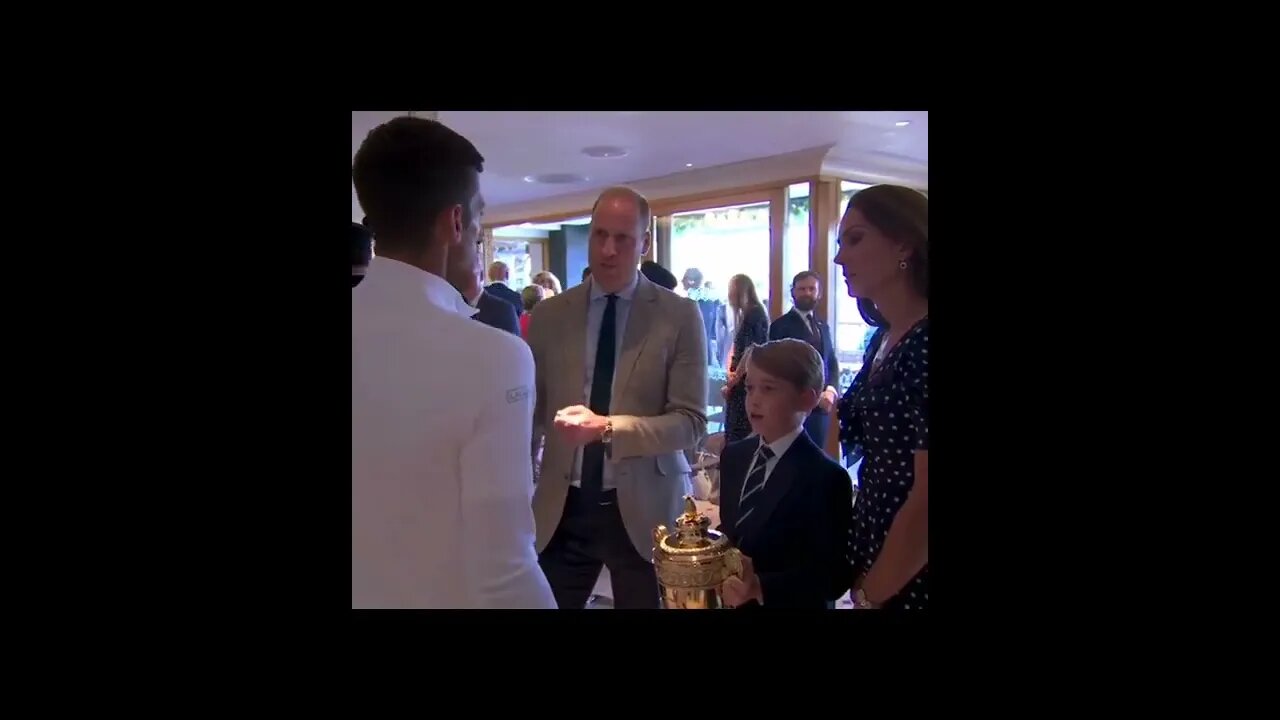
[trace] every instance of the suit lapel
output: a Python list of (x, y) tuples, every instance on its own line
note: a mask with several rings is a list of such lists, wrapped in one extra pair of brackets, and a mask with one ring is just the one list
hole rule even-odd
[[(745, 478), (744, 474), (750, 461), (750, 456), (747, 450), (741, 450), (736, 445), (722, 456), (721, 471), (722, 482), (720, 490), (720, 497), (722, 525), (731, 538), (738, 538), (739, 534), (735, 526), (739, 516), (739, 499)], [(750, 452), (754, 452), (755, 445), (749, 445)], [(728, 478), (728, 483), (723, 482)]]
[(657, 298), (655, 286), (642, 275), (638, 273), (638, 280), (628, 316), (621, 350), (615, 372), (612, 396), (614, 404), (623, 396), (649, 334), (649, 329)]
[(569, 404), (585, 404), (590, 400), (585, 396), (585, 369), (587, 313), (589, 304), (588, 283), (582, 283), (566, 293), (566, 319), (562, 325), (560, 336), (562, 356), (565, 370), (563, 376), (571, 383), (570, 392), (575, 401)]
[(788, 494), (802, 471), (809, 452), (816, 449), (803, 429), (769, 475), (764, 488), (758, 492), (760, 496), (751, 500), (750, 505), (753, 509), (750, 514), (737, 528), (741, 538), (740, 548), (754, 539), (767, 524), (769, 518), (781, 500)]

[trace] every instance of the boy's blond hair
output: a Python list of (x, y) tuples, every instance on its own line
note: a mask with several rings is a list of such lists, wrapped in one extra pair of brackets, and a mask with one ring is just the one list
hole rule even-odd
[(753, 365), (766, 373), (790, 383), (799, 391), (811, 388), (819, 393), (823, 390), (824, 370), (823, 361), (815, 349), (808, 343), (797, 339), (789, 338), (769, 342), (751, 347), (748, 351), (745, 366)]

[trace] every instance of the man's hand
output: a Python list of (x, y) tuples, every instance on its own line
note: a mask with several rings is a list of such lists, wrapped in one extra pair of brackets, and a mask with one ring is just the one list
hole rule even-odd
[(828, 414), (832, 414), (835, 410), (838, 396), (834, 388), (828, 386), (821, 394), (819, 399), (818, 408)]
[(575, 405), (563, 409), (557, 412), (554, 419), (554, 426), (558, 428), (565, 440), (573, 446), (583, 446), (601, 439), (605, 429), (607, 418), (595, 413), (587, 407), (582, 405)]
[(752, 600), (762, 603), (762, 592), (758, 577), (755, 573), (751, 559), (747, 556), (741, 555), (742, 573), (741, 578), (732, 576), (725, 580), (721, 587), (722, 598), (727, 606), (732, 608), (741, 606)]

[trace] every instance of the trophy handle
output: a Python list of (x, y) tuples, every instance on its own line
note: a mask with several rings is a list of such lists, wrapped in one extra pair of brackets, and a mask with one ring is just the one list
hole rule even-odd
[(653, 533), (654, 548), (660, 548), (662, 540), (667, 537), (668, 533), (666, 526), (660, 524), (654, 528)]
[(736, 548), (729, 548), (725, 555), (725, 565), (728, 575), (741, 578), (743, 570), (741, 560), (741, 552)]

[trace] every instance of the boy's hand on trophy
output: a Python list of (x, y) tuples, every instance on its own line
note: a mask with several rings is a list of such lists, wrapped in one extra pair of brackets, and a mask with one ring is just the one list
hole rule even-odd
[(732, 576), (725, 580), (722, 586), (722, 595), (727, 606), (732, 607), (738, 607), (752, 600), (762, 603), (761, 589), (758, 576), (755, 574), (753, 564), (750, 558), (745, 555), (741, 555), (742, 572), (741, 577)]
[(735, 608), (747, 602), (747, 591), (745, 583), (736, 576), (731, 576), (722, 583), (721, 589), (722, 599), (725, 605), (730, 608)]

